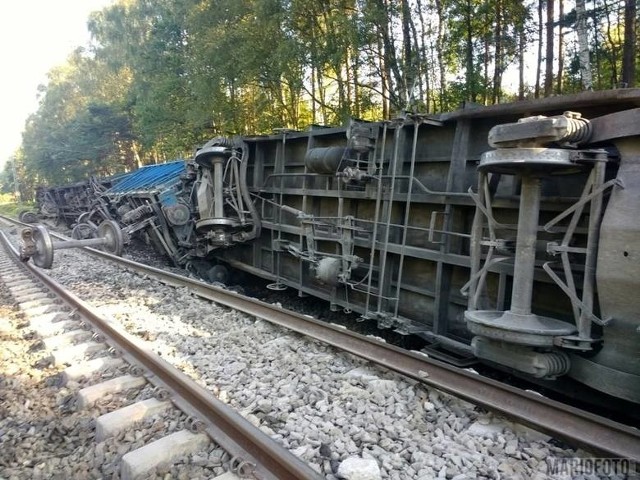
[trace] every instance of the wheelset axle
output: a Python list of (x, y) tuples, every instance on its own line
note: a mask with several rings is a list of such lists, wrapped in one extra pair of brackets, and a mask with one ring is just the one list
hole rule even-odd
[(97, 238), (77, 239), (58, 242), (54, 242), (48, 230), (42, 225), (36, 225), (22, 229), (21, 233), (20, 250), (20, 255), (23, 261), (28, 261), (31, 257), (36, 266), (47, 269), (51, 268), (54, 256), (54, 251), (58, 250), (81, 247), (99, 247), (108, 252), (115, 255), (121, 256), (124, 244), (124, 238), (121, 229), (115, 221), (107, 220), (100, 224), (96, 232)]

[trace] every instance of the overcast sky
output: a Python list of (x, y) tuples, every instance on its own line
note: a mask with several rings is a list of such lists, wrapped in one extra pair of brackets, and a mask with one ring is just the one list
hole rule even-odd
[(37, 110), (37, 86), (46, 82), (46, 74), (52, 67), (64, 63), (68, 55), (78, 46), (84, 46), (88, 43), (89, 35), (86, 26), (89, 14), (114, 3), (114, 0), (0, 0), (0, 166), (13, 154), (20, 144), (25, 121), (29, 115)]

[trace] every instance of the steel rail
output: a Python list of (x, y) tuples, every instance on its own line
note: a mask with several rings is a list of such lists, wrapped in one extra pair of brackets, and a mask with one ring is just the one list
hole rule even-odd
[(198, 296), (254, 316), (315, 339), (441, 390), (531, 427), (575, 446), (606, 457), (627, 458), (640, 463), (640, 430), (527, 391), (454, 367), (444, 363), (284, 309), (259, 300), (243, 296), (203, 282), (191, 279), (93, 249), (84, 247), (92, 254), (126, 266), (139, 272), (154, 276), (166, 284), (187, 287)]
[(444, 363), (294, 312), (199, 281), (181, 276), (100, 251), (84, 247), (92, 254), (115, 262), (142, 273), (154, 276), (164, 283), (174, 286), (184, 286), (200, 297), (259, 318), (330, 345), (347, 352), (502, 415), (578, 447), (606, 457), (627, 458), (640, 463), (640, 430), (527, 391), (449, 365)]
[[(239, 464), (245, 467), (244, 473), (252, 472), (257, 479), (288, 479), (293, 480), (322, 478), (317, 472), (272, 439), (231, 408), (216, 398), (212, 394), (150, 350), (143, 342), (129, 335), (117, 324), (96, 314), (90, 305), (78, 298), (30, 262), (22, 262), (27, 269), (80, 315), (91, 323), (104, 337), (107, 343), (132, 364), (140, 366), (146, 371), (152, 373), (147, 378), (151, 383), (167, 390), (173, 403), (186, 413), (204, 422), (202, 430), (206, 431), (217, 444), (237, 458)], [(19, 261), (19, 254), (4, 233), (0, 231), (0, 238), (5, 248)]]

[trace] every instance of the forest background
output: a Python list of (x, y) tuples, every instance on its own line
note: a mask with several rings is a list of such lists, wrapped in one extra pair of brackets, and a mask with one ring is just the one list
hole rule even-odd
[(92, 40), (90, 48), (77, 48), (64, 64), (49, 71), (47, 84), (39, 87), (39, 109), (26, 121), (22, 144), (0, 175), (0, 191), (19, 193), (23, 200), (30, 200), (36, 185), (70, 183), (93, 175), (106, 176), (173, 159), (190, 157), (196, 147), (215, 135), (271, 133), (276, 128), (303, 129), (312, 124), (341, 125), (350, 117), (372, 120), (388, 119), (404, 111), (435, 113), (456, 109), (466, 102), (484, 105), (597, 89), (634, 87), (640, 75), (637, 44), (637, 0), (341, 0), (122, 0), (91, 15), (88, 25)]

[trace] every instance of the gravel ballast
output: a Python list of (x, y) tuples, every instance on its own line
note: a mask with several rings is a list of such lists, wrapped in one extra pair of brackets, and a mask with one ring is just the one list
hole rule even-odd
[(534, 431), (493, 416), (466, 402), (362, 361), (353, 356), (246, 315), (192, 296), (186, 289), (167, 286), (114, 266), (76, 250), (57, 251), (51, 276), (99, 309), (103, 315), (114, 318), (132, 334), (146, 341), (153, 350), (240, 412), (255, 425), (308, 463), (328, 479), (420, 479), (443, 478), (459, 480), (475, 478), (558, 478), (549, 474), (547, 459), (585, 456), (584, 452), (573, 450)]

